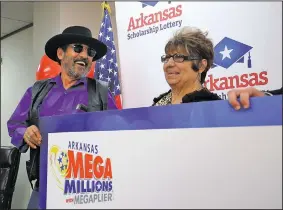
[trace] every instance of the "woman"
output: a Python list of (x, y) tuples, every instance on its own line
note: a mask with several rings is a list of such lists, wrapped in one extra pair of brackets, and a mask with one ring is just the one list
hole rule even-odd
[(203, 33), (201, 30), (189, 27), (184, 27), (169, 40), (165, 47), (165, 55), (161, 56), (161, 60), (164, 64), (163, 67), (166, 81), (171, 88), (168, 92), (162, 94), (153, 100), (154, 101), (153, 106), (157, 106), (175, 104), (204, 101), (221, 100), (219, 96), (210, 92), (210, 91), (203, 86), (207, 72), (210, 68), (213, 62), (214, 54), (212, 41), (206, 37), (208, 33)]

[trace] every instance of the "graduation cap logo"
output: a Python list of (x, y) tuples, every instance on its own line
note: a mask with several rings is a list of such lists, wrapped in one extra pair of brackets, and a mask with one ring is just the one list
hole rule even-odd
[[(150, 6), (154, 7), (159, 1), (140, 1), (142, 4), (142, 8), (147, 7), (145, 6)], [(172, 1), (168, 1), (169, 5), (171, 2)]]
[(159, 1), (140, 1), (142, 4), (142, 8), (147, 7), (145, 6), (150, 6), (154, 7), (158, 2)]
[(227, 37), (224, 37), (214, 48), (214, 62), (212, 68), (217, 67), (215, 66), (220, 66), (227, 69), (235, 63), (244, 63), (244, 55), (248, 54), (247, 67), (250, 68), (252, 67), (250, 51), (252, 47), (243, 43), (237, 41)]

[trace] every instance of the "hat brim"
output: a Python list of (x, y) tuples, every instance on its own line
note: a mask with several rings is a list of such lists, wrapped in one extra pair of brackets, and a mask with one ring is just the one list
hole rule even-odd
[(95, 57), (94, 56), (93, 61), (97, 60), (103, 57), (107, 52), (107, 46), (103, 43), (95, 38), (87, 37), (81, 35), (67, 34), (58, 34), (60, 35), (55, 35), (55, 36), (48, 40), (45, 46), (45, 52), (47, 56), (51, 59), (55, 61), (57, 61), (57, 49), (65, 45), (76, 43), (84, 44), (94, 49), (97, 53)]

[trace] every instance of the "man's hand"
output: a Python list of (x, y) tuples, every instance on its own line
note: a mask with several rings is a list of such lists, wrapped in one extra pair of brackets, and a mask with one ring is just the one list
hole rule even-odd
[(27, 128), (25, 133), (24, 134), (24, 140), (31, 148), (36, 149), (36, 147), (40, 145), (41, 143), (42, 138), (38, 128), (35, 126), (33, 125)]
[[(249, 88), (239, 89), (234, 89), (229, 91), (228, 94), (228, 100), (232, 107), (234, 107), (234, 109), (238, 110), (241, 108), (241, 104), (244, 108), (249, 108), (250, 104), (250, 97), (260, 97), (265, 96), (265, 94), (257, 89), (252, 87), (247, 87)], [(240, 104), (237, 99), (237, 98), (240, 98)]]

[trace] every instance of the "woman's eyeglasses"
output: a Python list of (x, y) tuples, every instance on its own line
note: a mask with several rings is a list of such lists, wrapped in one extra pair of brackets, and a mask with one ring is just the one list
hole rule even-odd
[(180, 63), (184, 62), (185, 61), (200, 60), (200, 57), (192, 56), (187, 56), (180, 54), (175, 54), (173, 55), (165, 55), (161, 56), (161, 62), (166, 63), (168, 62), (171, 57), (172, 57), (175, 62)]

